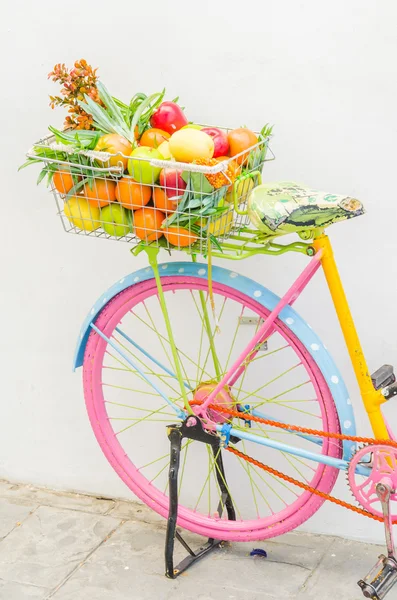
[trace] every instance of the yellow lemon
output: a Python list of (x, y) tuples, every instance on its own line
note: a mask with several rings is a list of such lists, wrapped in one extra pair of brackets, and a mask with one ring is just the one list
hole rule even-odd
[[(238, 205), (244, 202), (248, 199), (248, 195), (254, 187), (254, 180), (250, 177), (245, 178), (237, 179), (235, 183), (236, 189), (236, 197), (238, 200)], [(233, 196), (231, 190), (226, 196), (225, 200), (230, 203), (233, 202)]]
[(229, 211), (223, 214), (218, 218), (210, 222), (208, 228), (208, 232), (216, 236), (223, 236), (230, 232), (232, 228), (233, 222), (233, 211)]
[(78, 228), (83, 230), (90, 231), (97, 229), (100, 225), (99, 219), (100, 215), (99, 207), (91, 205), (87, 199), (82, 197), (72, 196), (64, 205), (64, 214), (73, 225)]
[(177, 161), (186, 162), (191, 162), (198, 159), (207, 159), (212, 158), (214, 151), (214, 143), (212, 138), (207, 134), (199, 130), (192, 128), (185, 129), (182, 129), (173, 134), (169, 140), (169, 148), (172, 155)]

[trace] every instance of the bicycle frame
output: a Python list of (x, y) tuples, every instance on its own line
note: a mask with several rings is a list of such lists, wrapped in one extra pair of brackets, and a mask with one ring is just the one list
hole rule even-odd
[[(189, 403), (190, 388), (183, 380), (177, 352), (163, 292), (157, 259), (159, 248), (153, 247), (145, 248), (155, 277), (159, 293), (159, 299), (166, 325), (175, 366), (175, 373), (168, 372), (179, 382), (186, 412), (202, 414), (223, 386), (234, 384), (245, 370), (247, 362), (254, 356), (263, 342), (271, 335), (273, 324), (284, 307), (292, 305), (309, 283), (316, 272), (322, 266), (350, 356), (361, 394), (374, 434), (376, 439), (390, 439), (390, 433), (381, 411), (381, 406), (386, 400), (381, 391), (374, 388), (334, 258), (330, 239), (320, 230), (311, 245), (305, 245), (311, 260), (278, 303), (250, 342), (213, 391), (201, 406), (192, 407)], [(350, 456), (338, 459), (292, 446), (253, 434), (229, 426), (228, 434), (243, 439), (324, 464), (343, 470), (347, 469)], [(88, 336), (89, 330), (93, 329), (109, 343), (108, 339), (91, 321), (83, 330), (81, 339)], [(314, 443), (321, 444), (321, 438), (296, 434), (308, 438)], [(221, 436), (225, 434), (224, 426), (213, 424)], [(136, 365), (123, 353), (123, 358), (136, 370)], [(176, 417), (184, 418), (184, 413), (175, 407)], [(357, 471), (366, 474), (368, 469), (361, 466)], [(253, 411), (258, 416), (266, 418), (266, 415)], [(78, 351), (79, 356), (84, 345), (84, 340)], [(157, 362), (151, 355), (146, 354), (152, 361)], [(115, 345), (114, 349), (121, 354), (121, 350)], [(171, 406), (171, 401), (161, 394)], [(208, 334), (211, 340), (212, 333), (208, 329)], [(157, 388), (148, 378), (148, 383)], [(166, 370), (158, 361), (158, 366)], [(134, 344), (133, 339), (128, 341)]]

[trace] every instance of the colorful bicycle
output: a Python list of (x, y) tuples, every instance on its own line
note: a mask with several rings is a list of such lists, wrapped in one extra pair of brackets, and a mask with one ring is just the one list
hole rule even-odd
[[(363, 214), (363, 207), (358, 200), (311, 190), (294, 183), (261, 184), (260, 174), (268, 152), (266, 137), (251, 149), (251, 160), (240, 177), (227, 185), (229, 204), (218, 193), (217, 202), (225, 208), (214, 220), (209, 216), (193, 243), (184, 244), (181, 237), (172, 243), (151, 235), (158, 226), (150, 225), (146, 240), (133, 248), (134, 255), (146, 251), (150, 265), (119, 280), (97, 300), (83, 324), (74, 361), (75, 368), (83, 367), (84, 394), (92, 428), (108, 461), (128, 487), (145, 503), (168, 520), (166, 547), (166, 575), (173, 578), (224, 541), (264, 540), (289, 532), (309, 519), (327, 499), (386, 525), (387, 556), (382, 555), (373, 570), (359, 582), (365, 597), (382, 600), (397, 580), (397, 562), (392, 535), (392, 523), (397, 521), (397, 443), (381, 412), (382, 404), (397, 394), (393, 367), (385, 365), (370, 376), (325, 229), (331, 223)], [(324, 271), (375, 438), (360, 438), (356, 433), (352, 403), (340, 373), (326, 348), (308, 324), (295, 312), (293, 305), (321, 266)], [(282, 298), (240, 273), (213, 265), (213, 260), (221, 258), (237, 261), (259, 254), (276, 255), (292, 251), (308, 256), (308, 263)], [(84, 178), (88, 172), (98, 180), (120, 177), (116, 161), (110, 169), (98, 165), (98, 155), (81, 151), (84, 161), (72, 162), (54, 156), (54, 139), (47, 138), (35, 146), (49, 150), (40, 154), (49, 169), (63, 165)], [(227, 174), (228, 160), (213, 166), (174, 164), (190, 176), (190, 202), (184, 210), (203, 205), (210, 194), (204, 185), (208, 175)], [(107, 228), (82, 228), (64, 217), (64, 195), (52, 187), (66, 231), (94, 237), (113, 238)], [(358, 505), (347, 504), (330, 495), (340, 470), (345, 472)], [(177, 526), (210, 538), (200, 550), (194, 552), (176, 530)], [(158, 262), (159, 251), (184, 250), (190, 259), (182, 262)], [(190, 553), (182, 563), (174, 568), (173, 551), (175, 536)], [(170, 161), (149, 160), (151, 167), (167, 168)], [(282, 235), (295, 233), (297, 240), (281, 243)], [(117, 238), (129, 242), (137, 240), (131, 232)]]

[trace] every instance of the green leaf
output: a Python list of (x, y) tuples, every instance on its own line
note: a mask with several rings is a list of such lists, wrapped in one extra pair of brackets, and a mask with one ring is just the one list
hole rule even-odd
[(100, 98), (105, 105), (109, 116), (118, 127), (123, 131), (127, 131), (126, 124), (123, 117), (122, 113), (120, 109), (104, 85), (104, 84), (99, 81), (98, 80), (97, 87)]
[(39, 185), (41, 182), (49, 172), (47, 168), (46, 167), (42, 169), (38, 177), (37, 181), (37, 185)]
[(195, 192), (203, 194), (211, 194), (215, 188), (209, 183), (207, 179), (203, 173), (195, 173), (187, 171), (184, 171), (181, 176), (185, 183), (191, 182), (191, 189)]
[(41, 163), (44, 162), (40, 159), (29, 158), (29, 159), (18, 168), (18, 172), (31, 164)]
[(66, 195), (66, 199), (68, 199), (72, 196), (76, 195), (76, 193), (80, 191), (88, 181), (88, 178), (84, 178), (73, 186)]

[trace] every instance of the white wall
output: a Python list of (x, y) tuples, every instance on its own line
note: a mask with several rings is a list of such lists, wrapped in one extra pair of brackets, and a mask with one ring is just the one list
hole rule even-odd
[[(71, 373), (71, 360), (79, 327), (90, 305), (105, 288), (124, 274), (142, 266), (144, 258), (132, 259), (125, 245), (65, 235), (55, 217), (55, 205), (43, 186), (35, 188), (35, 169), (15, 173), (31, 143), (46, 132), (47, 123), (62, 124), (63, 111), (51, 112), (47, 105), (47, 94), (55, 90), (46, 78), (55, 61), (70, 64), (80, 56), (99, 66), (102, 79), (117, 96), (128, 98), (134, 91), (156, 91), (166, 86), (171, 97), (179, 93), (191, 119), (209, 123), (258, 128), (268, 121), (275, 124), (274, 150), (278, 159), (266, 167), (265, 179), (296, 179), (330, 191), (344, 192), (364, 200), (368, 215), (333, 227), (331, 240), (372, 371), (385, 362), (397, 362), (396, 314), (397, 236), (397, 202), (394, 183), (397, 125), (396, 34), (397, 4), (392, 0), (335, 0), (326, 3), (315, 0), (266, 0), (242, 3), (235, 0), (212, 2), (117, 1), (69, 2), (7, 0), (0, 28), (2, 67), (0, 105), (2, 146), (1, 249), (1, 394), (0, 477), (52, 487), (131, 497), (101, 455), (86, 418), (79, 373)], [(296, 306), (327, 344), (351, 389), (360, 431), (369, 434), (346, 351), (321, 274)], [(366, 539), (381, 539), (381, 526), (327, 504), (305, 528)], [(258, 258), (238, 265), (240, 270), (281, 294), (306, 259), (286, 256)], [(342, 474), (335, 493), (348, 498)], [(387, 405), (386, 410), (396, 425), (396, 411)]]

